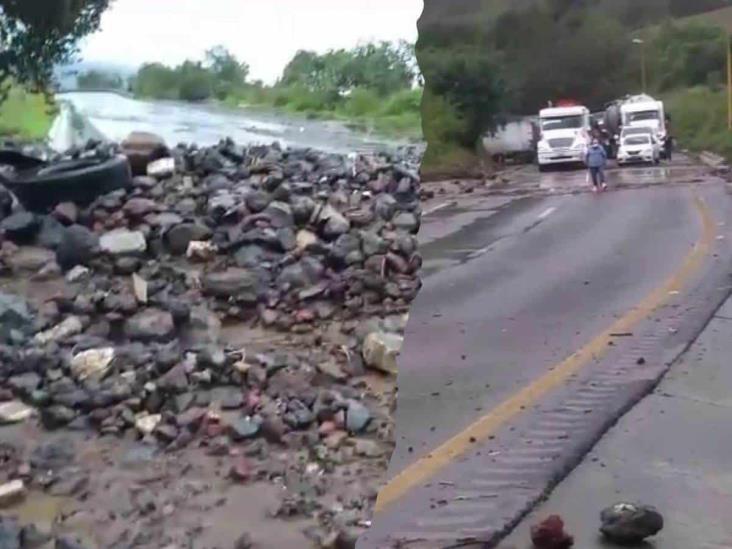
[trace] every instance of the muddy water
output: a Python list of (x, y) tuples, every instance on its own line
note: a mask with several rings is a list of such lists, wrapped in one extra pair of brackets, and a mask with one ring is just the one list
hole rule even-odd
[(195, 143), (201, 146), (209, 146), (218, 143), (222, 138), (230, 137), (240, 144), (270, 144), (277, 141), (284, 146), (313, 148), (321, 150), (346, 154), (355, 151), (367, 151), (391, 149), (403, 143), (349, 130), (345, 125), (336, 122), (318, 121), (249, 109), (228, 109), (211, 105), (163, 101), (143, 101), (128, 98), (109, 93), (89, 93), (75, 92), (60, 94), (59, 98), (72, 102), (79, 112), (87, 117), (95, 127), (112, 140), (121, 141), (132, 131), (150, 131), (162, 136), (168, 144)]

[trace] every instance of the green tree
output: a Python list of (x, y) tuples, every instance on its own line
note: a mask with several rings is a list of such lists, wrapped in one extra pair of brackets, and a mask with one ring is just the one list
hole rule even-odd
[(141, 66), (134, 80), (134, 93), (142, 97), (147, 97), (159, 99), (175, 99), (179, 98), (179, 86), (178, 77), (175, 70), (159, 63), (149, 63)]
[[(466, 149), (473, 149), (484, 132), (495, 128), (497, 114), (501, 112), (505, 95), (504, 84), (497, 66), (486, 49), (475, 46), (463, 46), (458, 49), (445, 50), (439, 49), (417, 50), (420, 67), (425, 79), (425, 90), (432, 96), (437, 96), (454, 109), (462, 123), (452, 128), (449, 137), (455, 142)], [(435, 126), (428, 113), (423, 112), (423, 132), (428, 141), (432, 135), (445, 135), (444, 130)]]
[(726, 35), (724, 29), (695, 23), (683, 25), (667, 22), (658, 32), (651, 44), (652, 74), (655, 86), (660, 92), (676, 88), (691, 87), (708, 84), (711, 77), (720, 80), (726, 65)]
[(77, 76), (77, 86), (81, 89), (123, 89), (125, 85), (121, 76), (117, 74), (109, 73), (103, 71), (91, 70), (86, 72), (82, 73)]
[(53, 84), (53, 70), (56, 65), (69, 62), (77, 51), (77, 44), (80, 39), (98, 29), (102, 13), (109, 7), (111, 0), (0, 0), (0, 85), (0, 101), (4, 100), (11, 80), (35, 90), (48, 91)]
[(214, 81), (214, 93), (218, 99), (222, 100), (234, 93), (243, 89), (245, 85), (249, 72), (249, 65), (239, 61), (232, 53), (222, 46), (218, 46), (211, 49), (206, 52), (206, 59), (209, 70), (213, 73)]
[(178, 90), (179, 98), (185, 101), (192, 101), (196, 102), (208, 99), (213, 95), (214, 87), (214, 75), (199, 62), (186, 61), (180, 66), (176, 70), (179, 86)]

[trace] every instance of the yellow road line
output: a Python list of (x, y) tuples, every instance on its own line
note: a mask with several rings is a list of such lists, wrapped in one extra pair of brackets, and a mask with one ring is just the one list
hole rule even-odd
[(611, 334), (629, 332), (638, 323), (649, 316), (658, 308), (663, 305), (690, 280), (700, 267), (705, 256), (709, 253), (716, 237), (716, 227), (708, 206), (695, 195), (695, 205), (700, 215), (703, 228), (701, 236), (685, 259), (681, 267), (660, 287), (647, 296), (634, 308), (581, 349), (554, 367), (546, 374), (518, 392), (461, 432), (406, 468), (383, 486), (379, 492), (374, 511), (379, 512), (391, 503), (400, 498), (416, 486), (425, 482), (439, 470), (473, 447), (476, 443), (484, 440), (493, 434), (503, 425), (526, 408), (533, 405), (544, 395), (564, 382), (593, 360), (599, 359), (608, 352)]

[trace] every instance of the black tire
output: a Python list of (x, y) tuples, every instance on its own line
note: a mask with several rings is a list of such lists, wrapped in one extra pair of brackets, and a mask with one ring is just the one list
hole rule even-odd
[(24, 208), (32, 212), (45, 213), (61, 202), (73, 202), (81, 206), (86, 206), (103, 194), (130, 187), (132, 177), (129, 163), (126, 157), (119, 155), (107, 160), (91, 159), (83, 159), (64, 161), (20, 172), (16, 177), (3, 182), (4, 186), (13, 193)]

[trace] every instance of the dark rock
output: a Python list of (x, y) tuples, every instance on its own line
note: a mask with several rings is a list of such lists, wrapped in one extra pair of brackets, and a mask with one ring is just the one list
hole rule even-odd
[(315, 201), (311, 198), (306, 196), (297, 196), (291, 201), (292, 213), (295, 221), (298, 225), (302, 225), (308, 222), (312, 216), (314, 211), (315, 211), (316, 205)]
[(28, 337), (33, 331), (33, 318), (32, 313), (26, 301), (18, 296), (2, 293), (0, 293), (0, 341), (5, 342), (14, 342), (17, 336)]
[(123, 152), (127, 157), (130, 163), (131, 171), (133, 176), (144, 176), (147, 172), (147, 165), (154, 161), (166, 157), (168, 153), (168, 149), (163, 139), (155, 134), (144, 132), (133, 132), (120, 144)]
[(71, 202), (66, 202), (58, 204), (54, 209), (53, 215), (59, 222), (65, 225), (72, 225), (76, 223), (79, 215), (77, 206)]
[(38, 217), (31, 213), (27, 212), (20, 212), (11, 215), (0, 222), (0, 229), (8, 239), (17, 244), (29, 244), (33, 242), (40, 228), (40, 221)]
[(52, 405), (52, 406), (45, 408), (41, 411), (41, 420), (45, 428), (51, 430), (61, 428), (69, 424), (76, 416), (75, 412), (71, 409), (61, 405)]
[(388, 194), (380, 194), (375, 201), (375, 213), (382, 219), (389, 222), (395, 214), (398, 206), (396, 199), (392, 196)]
[(601, 513), (601, 525), (600, 530), (603, 535), (611, 541), (620, 544), (638, 544), (647, 538), (655, 535), (662, 530), (664, 523), (662, 515), (653, 507), (638, 504), (620, 503), (604, 509)]
[(49, 442), (43, 443), (33, 450), (30, 457), (30, 463), (33, 468), (40, 471), (51, 470), (58, 470), (66, 467), (73, 463), (76, 453), (76, 449), (72, 440), (66, 437), (63, 437)]
[(205, 292), (215, 297), (226, 298), (232, 297), (247, 301), (254, 302), (258, 300), (262, 293), (260, 282), (256, 274), (249, 270), (237, 268), (231, 268), (225, 271), (206, 274), (203, 280), (203, 287)]
[(268, 217), (272, 226), (276, 228), (291, 227), (294, 225), (294, 219), (292, 211), (288, 203), (281, 202), (271, 202), (263, 212), (263, 215)]
[(37, 244), (50, 250), (57, 250), (63, 240), (64, 234), (66, 228), (58, 221), (54, 217), (46, 216), (42, 220), (37, 238)]
[(157, 384), (160, 390), (169, 393), (184, 393), (189, 387), (185, 366), (182, 364), (173, 368), (157, 380)]
[(211, 368), (215, 370), (221, 370), (226, 364), (227, 360), (225, 352), (221, 348), (213, 346), (207, 346), (198, 354), (198, 360), (200, 365), (205, 368)]
[(310, 257), (306, 257), (297, 263), (284, 268), (277, 279), (277, 284), (282, 290), (295, 289), (300, 289), (311, 286), (319, 282), (324, 272), (324, 268), (321, 262), (314, 258)]
[(234, 544), (233, 549), (255, 549), (255, 545), (250, 534), (244, 533), (236, 540)]
[(73, 225), (63, 232), (63, 237), (56, 251), (56, 260), (59, 266), (65, 270), (69, 270), (78, 265), (86, 265), (96, 254), (99, 248), (99, 240), (96, 235), (86, 228), (80, 225)]
[(264, 211), (272, 201), (272, 198), (270, 194), (264, 191), (253, 191), (246, 196), (246, 206), (251, 212), (258, 213)]
[(137, 198), (132, 198), (126, 202), (123, 208), (124, 213), (130, 217), (137, 220), (141, 219), (147, 215), (158, 210), (158, 204), (153, 200), (147, 198), (135, 197)]
[(254, 244), (249, 244), (240, 248), (234, 255), (234, 261), (238, 267), (249, 269), (254, 269), (264, 264), (277, 262), (281, 256), (258, 245)]
[[(21, 545), (23, 549), (40, 549), (52, 539), (50, 534), (48, 534), (40, 530), (34, 525), (30, 524), (22, 528), (20, 535)], [(1, 542), (0, 543), (0, 547), (6, 547)]]
[(8, 379), (8, 386), (12, 388), (16, 393), (25, 396), (31, 395), (40, 385), (42, 380), (40, 376), (32, 371), (24, 374), (13, 376)]
[(392, 223), (399, 229), (413, 233), (417, 232), (419, 228), (419, 221), (416, 215), (412, 213), (408, 212), (402, 212), (393, 217)]
[(179, 255), (185, 254), (191, 241), (198, 241), (207, 240), (212, 237), (212, 231), (207, 227), (203, 225), (195, 223), (182, 223), (171, 228), (165, 235), (165, 240), (169, 250), (174, 254)]
[(242, 408), (244, 404), (244, 396), (242, 393), (241, 389), (233, 387), (221, 387), (213, 390), (211, 394), (211, 401), (220, 405), (222, 410), (232, 410)]
[(126, 321), (125, 326), (125, 333), (130, 339), (144, 341), (163, 341), (168, 339), (174, 335), (175, 331), (175, 326), (172, 315), (169, 312), (153, 308), (149, 308), (138, 313)]
[(56, 539), (54, 549), (86, 549), (86, 547), (80, 539), (74, 536), (66, 535), (67, 536), (62, 536)]

